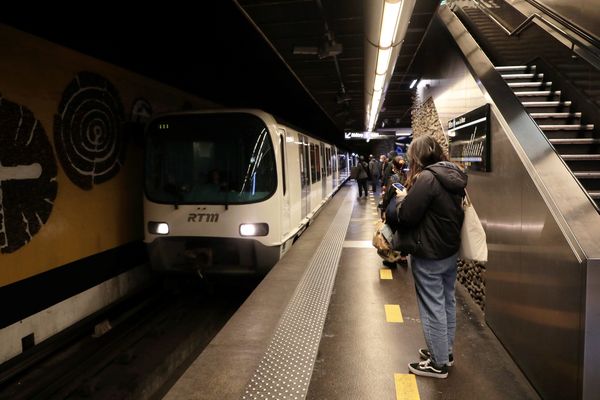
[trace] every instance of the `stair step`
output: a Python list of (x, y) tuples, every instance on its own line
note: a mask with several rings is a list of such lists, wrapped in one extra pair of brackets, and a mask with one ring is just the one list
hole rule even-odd
[(593, 199), (600, 199), (600, 191), (588, 191), (589, 196)]
[(513, 79), (526, 79), (543, 78), (543, 73), (536, 74), (534, 73), (528, 73), (524, 74), (502, 74), (501, 77), (506, 80)]
[(516, 66), (497, 66), (494, 68), (498, 71), (521, 71), (526, 70), (533, 71), (537, 68), (536, 67), (535, 65), (531, 66), (523, 65), (520, 65)]
[(554, 145), (575, 144), (579, 144), (583, 145), (588, 144), (600, 144), (600, 139), (594, 138), (561, 138), (559, 139), (549, 139), (550, 143)]
[(560, 156), (566, 161), (600, 161), (600, 154), (564, 154)]
[(536, 101), (534, 102), (522, 102), (522, 104), (526, 107), (552, 107), (565, 106), (569, 106), (571, 105), (571, 101)]
[(511, 82), (513, 83), (508, 83), (508, 86), (512, 88), (528, 88), (532, 87), (535, 88), (545, 86), (551, 86), (553, 82)]
[(545, 96), (558, 96), (562, 95), (560, 90), (552, 91), (546, 90), (544, 91), (515, 91), (514, 93), (518, 96), (522, 97)]
[(579, 179), (599, 179), (600, 177), (600, 172), (598, 171), (577, 171), (579, 172), (574, 172), (575, 177)]
[(588, 124), (584, 125), (539, 125), (540, 130), (562, 130), (567, 131), (565, 130), (574, 131), (585, 131), (585, 130), (589, 131), (594, 129), (594, 125), (592, 124)]
[(563, 113), (557, 112), (559, 113), (530, 113), (531, 117), (535, 119), (562, 118), (581, 118), (582, 114), (581, 112), (571, 113)]

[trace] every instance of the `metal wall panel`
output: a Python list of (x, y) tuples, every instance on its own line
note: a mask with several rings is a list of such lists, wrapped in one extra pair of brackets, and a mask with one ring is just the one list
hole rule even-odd
[(569, 172), (519, 103), (482, 52), (455, 17), (446, 7), (442, 7), (425, 40), (420, 56), (427, 60), (419, 92), (422, 100), (432, 96), (444, 127), (448, 119), (469, 111), (486, 102), (491, 103), (491, 172), (470, 172), (468, 190), (487, 233), (489, 252), (486, 277), (486, 320), (512, 356), (545, 399), (583, 398), (590, 399), (600, 392), (600, 382), (592, 376), (599, 369), (600, 351), (598, 344), (600, 325), (600, 292), (599, 266), (596, 261), (600, 256), (600, 248), (595, 238), (600, 237), (600, 217), (586, 199)]

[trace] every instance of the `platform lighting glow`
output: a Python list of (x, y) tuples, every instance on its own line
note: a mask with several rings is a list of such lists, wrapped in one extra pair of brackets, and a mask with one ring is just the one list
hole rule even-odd
[(402, 0), (389, 0), (384, 2), (383, 15), (378, 47), (376, 69), (376, 75), (374, 80), (373, 95), (369, 110), (367, 114), (367, 130), (372, 131), (375, 125), (382, 99), (382, 94), (386, 76), (390, 67), (390, 62), (393, 48), (392, 47), (394, 38), (396, 37), (401, 14)]
[(409, 88), (412, 89), (413, 89), (416, 84), (417, 84), (418, 80), (419, 79), (414, 79), (411, 83)]
[(386, 74), (388, 69), (392, 51), (392, 48), (388, 48), (386, 49), (379, 49), (378, 53), (377, 60), (376, 74)]
[(377, 75), (375, 76), (374, 87), (374, 91), (381, 91), (383, 88), (385, 80), (385, 75)]
[(384, 5), (383, 17), (382, 26), (381, 28), (379, 45), (384, 48), (392, 46), (392, 42), (396, 34), (402, 2), (403, 1), (391, 2), (386, 1)]

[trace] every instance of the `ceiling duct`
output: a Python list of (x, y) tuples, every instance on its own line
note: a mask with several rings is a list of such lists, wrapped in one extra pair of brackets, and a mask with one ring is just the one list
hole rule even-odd
[(319, 59), (323, 59), (329, 57), (333, 57), (338, 55), (342, 53), (343, 49), (343, 45), (332, 40), (328, 40), (325, 38), (319, 47), (313, 46), (293, 46), (293, 54), (298, 55), (317, 55)]

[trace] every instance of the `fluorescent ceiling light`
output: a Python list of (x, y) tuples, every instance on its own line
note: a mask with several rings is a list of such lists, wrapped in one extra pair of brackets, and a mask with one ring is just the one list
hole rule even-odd
[(376, 74), (386, 74), (386, 73), (388, 69), (392, 51), (392, 48), (388, 48), (386, 49), (379, 49), (377, 59)]
[(376, 75), (375, 78), (373, 90), (376, 91), (380, 91), (384, 88), (383, 87), (385, 80), (385, 75)]
[(412, 81), (409, 88), (411, 89), (415, 86), (418, 81), (418, 79), (416, 79)]
[(394, 2), (390, 2), (386, 1), (384, 4), (383, 19), (381, 28), (379, 46), (385, 48), (390, 47), (395, 36), (398, 24), (400, 12), (402, 2), (403, 1), (399, 0)]

